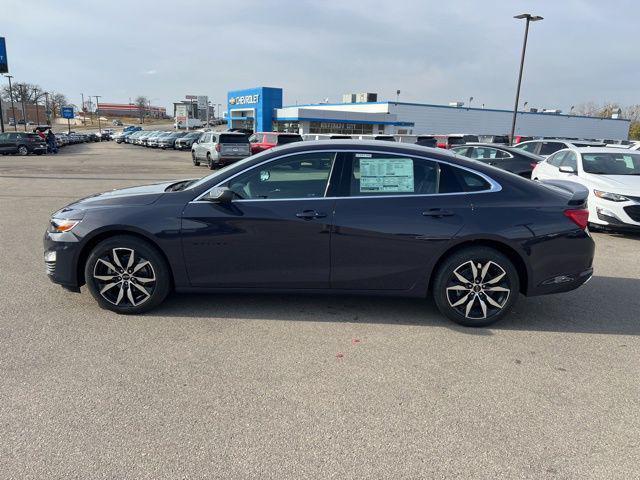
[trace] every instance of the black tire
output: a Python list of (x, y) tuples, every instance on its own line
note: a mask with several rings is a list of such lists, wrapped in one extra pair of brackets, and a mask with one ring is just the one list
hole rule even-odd
[[(171, 288), (170, 270), (164, 258), (156, 248), (144, 240), (129, 235), (118, 235), (100, 242), (90, 253), (85, 266), (85, 280), (90, 292), (101, 308), (107, 309), (122, 314), (140, 314), (155, 308), (165, 299)], [(131, 251), (135, 257), (130, 261)]]
[(212, 160), (211, 156), (209, 152), (208, 151), (206, 157), (207, 161), (207, 165), (210, 170), (214, 170), (215, 168), (215, 166)]
[[(440, 265), (435, 275), (432, 289), (434, 300), (441, 313), (454, 322), (469, 327), (481, 327), (489, 325), (503, 318), (513, 306), (518, 298), (520, 286), (517, 270), (509, 259), (497, 250), (487, 247), (468, 247), (452, 254)], [(470, 281), (465, 284), (460, 278)], [(475, 272), (477, 278), (471, 278)]]
[(193, 165), (196, 166), (200, 166), (200, 162), (197, 159), (194, 151), (191, 152), (191, 153)]
[(18, 148), (17, 153), (21, 156), (27, 156), (29, 152), (27, 147), (23, 145), (20, 145)]

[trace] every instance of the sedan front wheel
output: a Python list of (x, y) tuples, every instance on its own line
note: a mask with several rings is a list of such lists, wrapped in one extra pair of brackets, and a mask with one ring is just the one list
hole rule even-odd
[(85, 266), (85, 281), (91, 293), (101, 307), (122, 314), (137, 314), (145, 312), (157, 306), (165, 299), (170, 289), (170, 278), (169, 269), (163, 257), (152, 245), (138, 238), (130, 236), (116, 236), (99, 243), (91, 252)]

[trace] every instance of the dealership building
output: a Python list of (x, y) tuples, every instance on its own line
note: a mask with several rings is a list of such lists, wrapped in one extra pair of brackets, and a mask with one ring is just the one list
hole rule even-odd
[[(326, 134), (330, 133), (351, 135), (372, 134), (406, 134), (410, 135), (464, 133), (488, 135), (504, 135), (510, 132), (513, 112), (508, 110), (478, 108), (393, 101), (377, 101), (375, 94), (347, 94), (343, 103), (327, 103), (283, 106), (283, 89), (270, 87), (256, 87), (256, 88), (228, 91), (226, 116), (229, 128), (243, 128), (255, 131), (277, 131), (298, 132), (302, 134)], [(551, 113), (520, 111), (517, 118), (516, 135), (623, 140), (628, 138), (630, 120), (616, 118), (602, 118), (573, 115), (564, 115), (555, 111)]]

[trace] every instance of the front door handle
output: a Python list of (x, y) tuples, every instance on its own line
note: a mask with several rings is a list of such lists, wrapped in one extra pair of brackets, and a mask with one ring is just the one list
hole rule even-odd
[(297, 213), (296, 212), (296, 217), (306, 220), (310, 220), (316, 218), (323, 218), (327, 216), (326, 213), (318, 212), (314, 210), (304, 210), (304, 211)]
[(435, 209), (430, 209), (422, 212), (422, 215), (428, 217), (432, 217), (439, 218), (447, 216), (453, 216), (454, 212), (449, 210), (434, 208)]

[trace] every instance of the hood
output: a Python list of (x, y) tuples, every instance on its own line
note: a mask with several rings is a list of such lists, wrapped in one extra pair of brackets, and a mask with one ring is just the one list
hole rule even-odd
[(73, 207), (73, 209), (79, 209), (104, 206), (125, 205), (136, 206), (152, 204), (160, 198), (168, 187), (177, 181), (164, 182), (148, 185), (118, 189), (86, 197), (71, 204), (65, 208)]
[(640, 196), (640, 176), (636, 175), (605, 175), (585, 174), (585, 178), (589, 180), (592, 185), (598, 188), (615, 193), (625, 194), (635, 196)]

